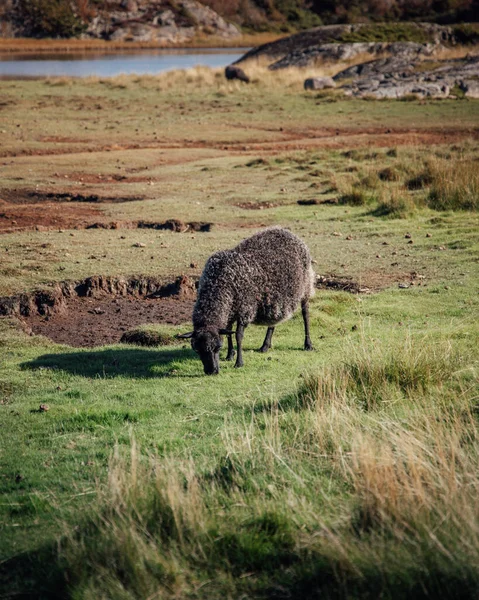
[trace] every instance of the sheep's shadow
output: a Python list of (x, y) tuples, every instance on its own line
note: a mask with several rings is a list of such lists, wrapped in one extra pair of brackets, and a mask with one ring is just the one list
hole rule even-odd
[[(48, 369), (53, 371), (57, 370), (89, 378), (102, 378), (129, 377), (142, 379), (167, 377), (174, 374), (176, 364), (192, 360), (195, 356), (192, 350), (184, 348), (159, 350), (149, 350), (133, 347), (126, 347), (125, 349), (111, 348), (95, 350), (46, 354), (39, 356), (33, 360), (21, 364), (21, 368), (32, 370)], [(193, 377), (202, 375), (202, 371), (198, 370), (198, 375), (182, 374), (182, 376)]]

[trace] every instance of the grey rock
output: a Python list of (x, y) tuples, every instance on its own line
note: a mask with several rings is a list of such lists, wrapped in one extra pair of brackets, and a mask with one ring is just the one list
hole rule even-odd
[(175, 26), (175, 16), (172, 10), (168, 9), (161, 12), (153, 18), (152, 24), (156, 26)]
[(336, 84), (332, 77), (319, 77), (315, 78), (309, 78), (304, 81), (304, 90), (320, 90), (328, 88), (335, 88)]
[(472, 81), (464, 80), (460, 82), (460, 87), (464, 92), (465, 96), (469, 98), (479, 98), (479, 81)]
[[(344, 82), (341, 88), (346, 95), (360, 96), (372, 96), (378, 98), (400, 98), (411, 94), (420, 97), (443, 98), (449, 96), (451, 88), (458, 84), (471, 97), (477, 97), (472, 94), (478, 94), (479, 82), (467, 79), (468, 73), (476, 73), (479, 68), (479, 56), (462, 59), (446, 60), (438, 66), (437, 61), (429, 62), (421, 57), (417, 56), (413, 59), (405, 57), (401, 58), (393, 57), (372, 61), (346, 69), (337, 74), (334, 79), (337, 83)], [(426, 70), (430, 63), (430, 71)]]

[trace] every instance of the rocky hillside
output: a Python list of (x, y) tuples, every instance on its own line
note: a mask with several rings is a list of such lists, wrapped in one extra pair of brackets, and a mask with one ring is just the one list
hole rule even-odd
[(179, 44), (186, 42), (199, 35), (209, 35), (226, 38), (234, 38), (240, 35), (240, 29), (226, 20), (209, 7), (195, 0), (110, 0), (106, 2), (82, 0), (3, 0), (4, 4), (0, 9), (0, 35), (7, 37), (69, 37), (78, 36), (85, 39), (92, 38), (120, 41), (155, 42), (162, 44)]

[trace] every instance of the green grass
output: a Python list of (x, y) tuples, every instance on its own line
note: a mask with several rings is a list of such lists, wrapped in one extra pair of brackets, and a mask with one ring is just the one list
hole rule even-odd
[(377, 23), (364, 25), (356, 31), (343, 33), (338, 41), (343, 43), (364, 42), (401, 42), (399, 41), (422, 43), (433, 42), (432, 36), (427, 32), (413, 23), (404, 23)]
[[(236, 86), (197, 71), (168, 78), (126, 78), (105, 82), (6, 82), (0, 126), (4, 131), (1, 197), (23, 188), (115, 196), (144, 195), (145, 200), (94, 205), (93, 221), (212, 221), (210, 233), (127, 229), (52, 229), (1, 234), (0, 294), (6, 295), (95, 274), (126, 276), (140, 273), (168, 279), (183, 273), (198, 275), (211, 252), (232, 246), (266, 224), (288, 226), (309, 244), (318, 274), (350, 278), (373, 293), (318, 291), (310, 307), (314, 353), (304, 353), (301, 315), (276, 328), (271, 353), (258, 353), (265, 329), (249, 327), (245, 337), (245, 368), (237, 370), (223, 360), (219, 377), (204, 377), (201, 363), (187, 343), (143, 347), (123, 344), (79, 350), (26, 334), (14, 319), (0, 319), (0, 596), (33, 595), (39, 598), (339, 598), (456, 597), (475, 598), (478, 588), (477, 428), (479, 304), (477, 292), (479, 250), (477, 205), (468, 205), (476, 190), (477, 140), (469, 137), (479, 118), (478, 102), (368, 102), (340, 99), (333, 105), (305, 95), (300, 87)], [(176, 329), (162, 325), (139, 330), (164, 342)], [(454, 135), (454, 143), (430, 143), (438, 123)], [(392, 137), (384, 130), (404, 127), (417, 131)], [(353, 190), (361, 201), (334, 204)], [(325, 200), (331, 204), (297, 205), (297, 199)], [(273, 208), (250, 210), (240, 207), (245, 202)], [(3, 201), (0, 212), (19, 209)], [(126, 179), (105, 179), (115, 173)]]

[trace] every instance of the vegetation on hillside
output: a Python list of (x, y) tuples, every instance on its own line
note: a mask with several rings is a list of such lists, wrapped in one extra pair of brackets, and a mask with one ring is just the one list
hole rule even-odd
[(389, 21), (428, 21), (442, 23), (451, 23), (476, 20), (479, 13), (479, 0), (427, 0), (420, 2), (416, 0), (256, 0), (249, 2), (238, 0), (204, 0), (204, 4), (209, 5), (220, 14), (244, 27), (258, 30), (276, 28), (286, 31), (304, 29), (323, 24)]
[[(415, 0), (327, 0), (252, 0), (248, 2), (241, 0), (204, 0), (203, 2), (228, 20), (238, 25), (246, 32), (292, 32), (327, 24), (390, 21), (428, 21), (442, 23), (452, 23), (475, 20), (479, 11), (479, 0), (428, 0), (422, 3)], [(5, 16), (24, 28), (25, 35), (33, 37), (69, 38), (79, 35), (99, 11), (125, 9), (118, 1), (105, 3), (95, 0), (10, 0), (2, 10)], [(172, 0), (151, 1), (154, 11), (170, 9), (179, 16), (187, 16), (187, 11)], [(365, 38), (363, 33), (361, 39), (374, 40), (374, 36)]]

